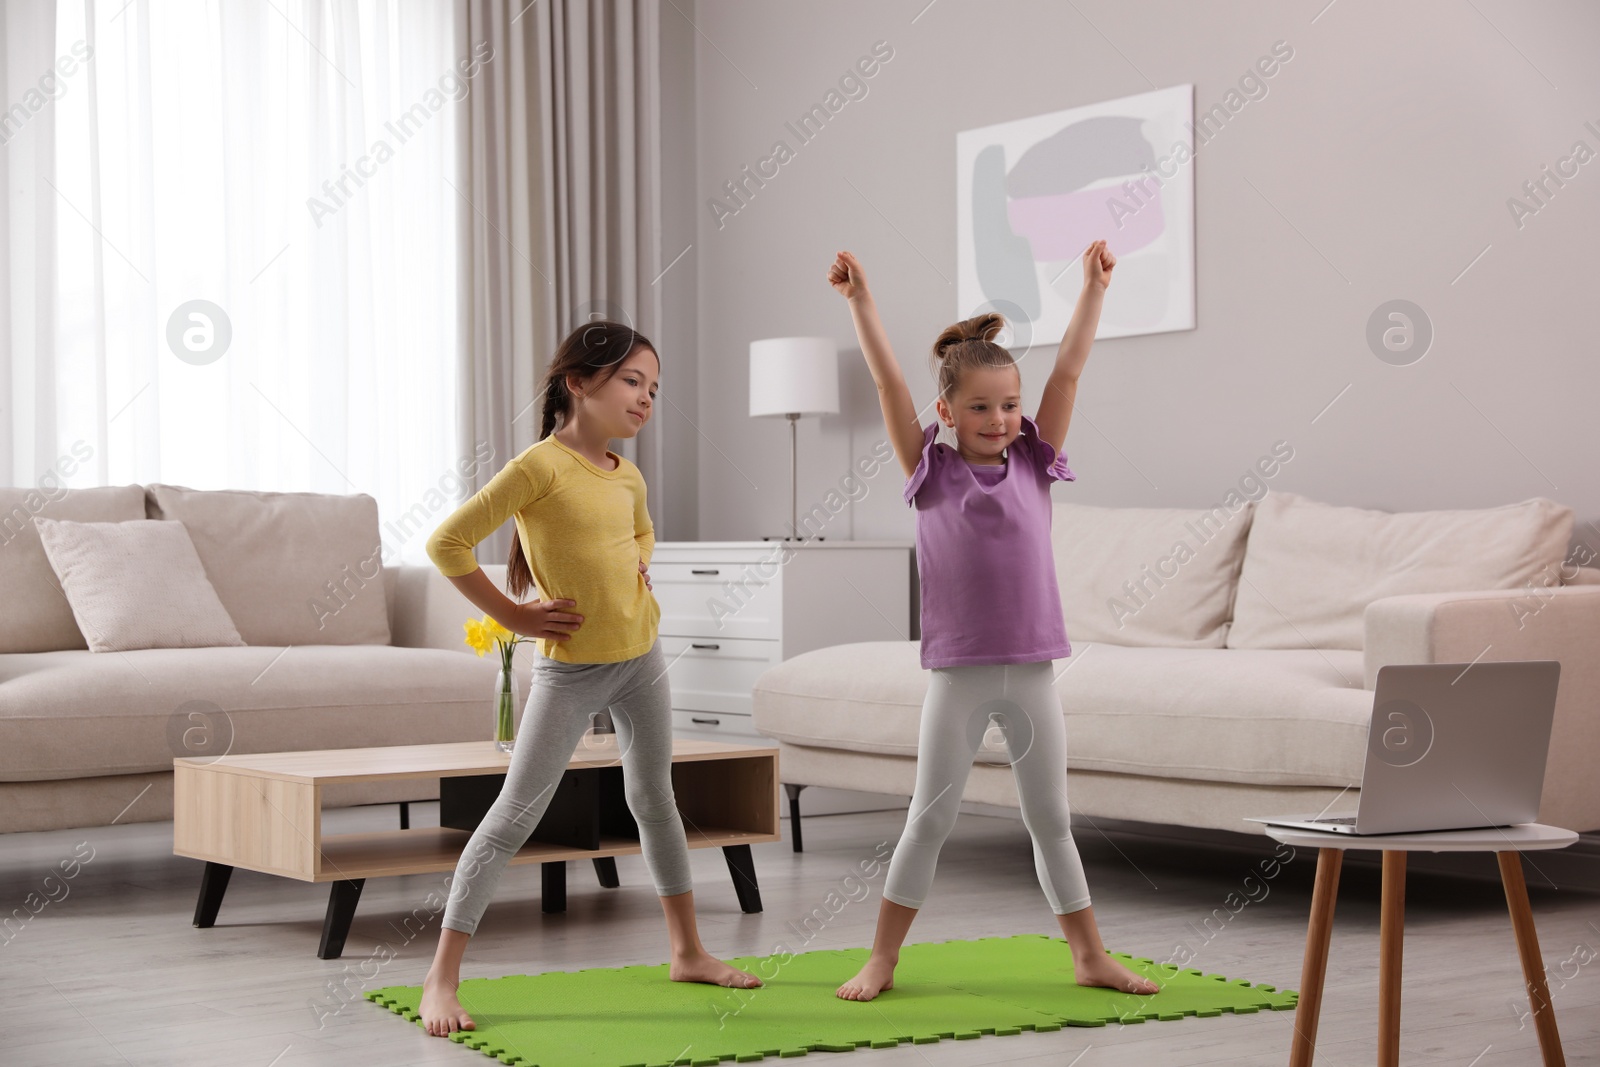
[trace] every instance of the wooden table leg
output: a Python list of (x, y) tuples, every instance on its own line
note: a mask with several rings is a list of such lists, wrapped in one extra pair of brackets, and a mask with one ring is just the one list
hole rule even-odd
[(1291, 1050), (1290, 1067), (1311, 1067), (1315, 1050), (1315, 1043), (1331, 933), (1331, 928), (1343, 855), (1343, 849), (1324, 847), (1319, 850), (1299, 995), (1293, 1021), (1294, 1032)]
[(1564, 1067), (1565, 1061), (1545, 976), (1541, 952), (1527, 893), (1520, 855), (1518, 851), (1503, 851), (1496, 854), (1521, 962), (1534, 1021), (1545, 1067)]
[(739, 903), (743, 912), (750, 913), (759, 912), (763, 910), (752, 853), (749, 844), (722, 846)]
[(341, 956), (346, 939), (364, 884), (364, 879), (338, 881), (332, 883), (318, 955), (322, 959), (336, 959)]
[(201, 885), (193, 921), (193, 925), (198, 928), (209, 928), (213, 926), (234, 868), (229, 865), (206, 860), (202, 876)]
[(1406, 852), (1399, 850), (1383, 850), (1382, 855), (1382, 884), (1381, 897), (1378, 1044), (1377, 1062), (1380, 1067), (1399, 1067), (1399, 1051), (1406, 860)]
[(567, 907), (566, 861), (551, 861), (541, 863), (541, 909), (543, 913), (552, 914), (564, 912)]

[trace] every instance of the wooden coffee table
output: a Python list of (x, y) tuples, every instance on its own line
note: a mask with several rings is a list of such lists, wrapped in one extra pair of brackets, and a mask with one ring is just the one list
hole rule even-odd
[[(318, 957), (339, 958), (366, 877), (453, 871), (479, 819), (495, 795), (512, 759), (485, 741), (430, 745), (339, 749), (174, 760), (174, 854), (206, 861), (193, 925), (212, 927), (234, 867), (305, 881), (332, 883)], [(742, 911), (762, 910), (750, 844), (779, 841), (777, 748), (675, 738), (671, 779), (689, 847), (723, 849)], [(638, 832), (625, 803), (615, 734), (589, 735), (575, 752), (542, 820), (510, 864), (541, 863), (543, 911), (565, 910), (565, 862), (572, 859), (592, 859), (602, 887), (618, 887), (615, 856), (641, 854)], [(327, 784), (400, 779), (439, 779), (442, 825), (386, 831), (324, 836), (321, 821), (322, 787)]]

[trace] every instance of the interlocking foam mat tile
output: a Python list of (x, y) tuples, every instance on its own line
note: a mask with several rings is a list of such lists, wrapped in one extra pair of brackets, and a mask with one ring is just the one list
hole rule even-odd
[[(833, 991), (855, 974), (868, 955), (868, 949), (824, 950), (732, 958), (727, 961), (762, 978), (764, 986), (747, 990), (668, 980), (666, 964), (463, 980), (457, 993), (477, 1028), (453, 1033), (449, 1039), (519, 1067), (693, 1067), (837, 1051), (1060, 1030), (1062, 1026), (1092, 1026), (1294, 1009), (1297, 994), (1117, 953), (1111, 955), (1162, 986), (1156, 995), (1140, 996), (1075, 984), (1071, 952), (1063, 940), (1042, 935), (914, 944), (903, 947), (892, 989), (867, 1002), (840, 1000)], [(418, 1024), (419, 986), (392, 986), (365, 992), (366, 998)]]

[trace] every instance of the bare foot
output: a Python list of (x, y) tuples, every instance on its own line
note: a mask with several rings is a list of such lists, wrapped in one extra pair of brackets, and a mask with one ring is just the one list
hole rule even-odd
[(456, 985), (430, 976), (425, 978), (419, 1012), (426, 1032), (431, 1035), (445, 1037), (454, 1030), (475, 1030), (475, 1023), (459, 1002)]
[(893, 988), (893, 972), (898, 960), (872, 954), (855, 977), (838, 987), (836, 996), (843, 999), (869, 1001), (875, 998), (879, 993)]
[(1157, 994), (1159, 986), (1148, 978), (1135, 974), (1109, 955), (1102, 954), (1096, 957), (1087, 957), (1083, 959), (1074, 959), (1076, 981), (1078, 985), (1114, 988), (1123, 992), (1143, 995)]
[(733, 967), (707, 954), (672, 960), (669, 966), (669, 977), (671, 981), (699, 982), (737, 988), (754, 988), (764, 984), (756, 976)]

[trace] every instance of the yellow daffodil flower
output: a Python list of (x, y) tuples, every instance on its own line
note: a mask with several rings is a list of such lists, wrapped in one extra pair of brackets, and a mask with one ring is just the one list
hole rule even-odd
[(487, 653), (492, 646), (492, 638), (481, 620), (475, 619), (469, 619), (464, 624), (466, 635), (465, 642), (481, 657)]
[(478, 619), (469, 619), (464, 622), (465, 642), (481, 657), (498, 645), (503, 659), (509, 664), (509, 654), (515, 645), (527, 639), (521, 635), (515, 634), (487, 614)]

